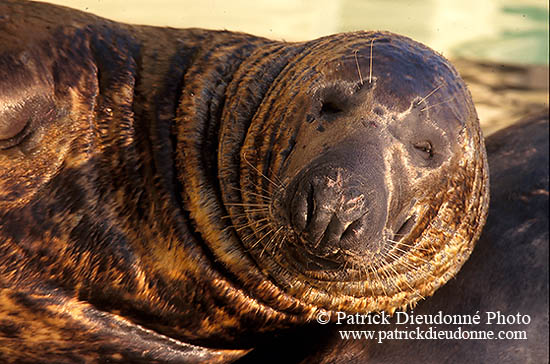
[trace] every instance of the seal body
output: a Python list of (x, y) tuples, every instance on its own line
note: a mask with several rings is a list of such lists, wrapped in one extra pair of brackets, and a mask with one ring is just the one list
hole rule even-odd
[(435, 52), (407, 38), (385, 32), (361, 32), (336, 35), (302, 43), (277, 42), (244, 34), (193, 29), (182, 30), (120, 24), (65, 8), (43, 4), (6, 1), (0, 8), (0, 73), (0, 262), (2, 351), (5, 357), (56, 361), (230, 361), (245, 354), (262, 334), (307, 323), (321, 313), (331, 316), (335, 311), (366, 312), (404, 308), (430, 295), (456, 273), (468, 257), (484, 223), (488, 201), (487, 169), (483, 141), (469, 92), (452, 66)]

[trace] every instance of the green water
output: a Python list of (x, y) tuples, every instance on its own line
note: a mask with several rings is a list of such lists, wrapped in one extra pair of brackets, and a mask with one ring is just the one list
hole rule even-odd
[(548, 36), (549, 28), (548, 2), (533, 0), (518, 1), (502, 0), (396, 0), (392, 1), (374, 0), (369, 1), (347, 0), (343, 4), (339, 30), (344, 31), (368, 28), (389, 30), (404, 34), (427, 44), (451, 58), (458, 57), (514, 64), (549, 64)]
[(524, 7), (520, 6), (506, 6), (501, 8), (502, 14), (511, 14), (530, 24), (529, 29), (516, 29), (512, 26), (505, 27), (501, 29), (497, 37), (484, 39), (477, 39), (457, 45), (452, 50), (454, 54), (470, 58), (478, 58), (492, 60), (496, 60), (508, 63), (539, 64), (549, 64), (548, 10), (542, 7), (528, 6)]
[(308, 40), (342, 31), (363, 30), (387, 30), (410, 36), (451, 58), (458, 57), (502, 63), (548, 64), (548, 0), (340, 0), (132, 0), (46, 0), (124, 22), (185, 28), (194, 27), (240, 31), (275, 39), (294, 41)]

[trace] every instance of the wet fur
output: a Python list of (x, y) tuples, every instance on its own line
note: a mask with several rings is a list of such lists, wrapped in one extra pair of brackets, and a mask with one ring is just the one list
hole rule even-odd
[[(441, 92), (439, 101), (428, 88), (414, 100), (418, 103), (433, 102), (417, 112), (445, 103), (467, 126), (461, 137), (472, 142), (465, 148), (476, 161), (448, 182), (460, 191), (452, 204), (474, 203), (481, 218), (453, 219), (450, 208), (444, 218), (463, 241), (458, 243), (457, 261), (449, 260), (433, 280), (424, 267), (425, 284), (417, 290), (396, 279), (399, 291), (389, 295), (378, 277), (371, 298), (363, 299), (352, 284), (335, 284), (310, 288), (280, 285), (268, 278), (271, 267), (259, 267), (256, 259), (282, 245), (272, 238), (264, 247), (252, 238), (243, 251), (238, 229), (252, 227), (228, 223), (228, 213), (237, 222), (243, 209), (231, 204), (241, 192), (249, 201), (260, 198), (267, 183), (264, 176), (275, 173), (263, 159), (272, 154), (278, 167), (289, 145), (265, 143), (264, 139), (244, 138), (254, 116), (257, 137), (270, 114), (282, 115), (289, 102), (282, 97), (269, 96), (270, 105), (262, 99), (275, 91), (282, 92), (293, 76), (288, 65), (297, 65), (305, 72), (321, 64), (300, 63), (305, 56), (316, 60), (315, 49), (333, 45), (359, 65), (353, 49), (360, 44), (371, 54), (368, 80), (353, 73), (354, 82), (368, 84), (376, 73), (376, 37), (389, 38), (388, 34), (355, 33), (290, 45), (244, 34), (193, 29), (182, 30), (120, 24), (69, 9), (37, 3), (3, 1), (0, 10), (0, 83), (0, 98), (17, 106), (2, 108), (0, 117), (9, 121), (22, 115), (31, 121), (24, 137), (0, 141), (0, 300), (1, 355), (5, 361), (45, 360), (55, 362), (103, 361), (214, 362), (230, 361), (244, 355), (261, 334), (311, 321), (320, 306), (353, 310), (393, 309), (416, 302), (446, 282), (466, 260), (481, 229), (488, 200), (483, 145), (468, 92), (460, 81), (444, 85), (446, 93), (459, 94), (468, 106), (464, 108)], [(377, 103), (388, 104), (394, 98), (381, 92), (398, 82), (397, 77), (377, 77)], [(459, 77), (445, 62), (433, 59), (435, 69)], [(424, 230), (444, 240), (450, 235), (437, 226)], [(416, 83), (410, 82), (400, 90), (405, 97), (416, 91)], [(418, 233), (432, 221), (433, 215), (426, 214), (417, 229)], [(396, 42), (407, 49), (419, 48), (404, 37)], [(393, 107), (400, 113), (413, 105), (405, 101)], [(433, 51), (420, 47), (420, 54), (430, 61)], [(446, 195), (439, 193), (437, 204), (442, 205)], [(301, 112), (296, 104), (290, 112)], [(470, 189), (462, 191), (463, 180)], [(367, 34), (374, 39), (365, 43)]]

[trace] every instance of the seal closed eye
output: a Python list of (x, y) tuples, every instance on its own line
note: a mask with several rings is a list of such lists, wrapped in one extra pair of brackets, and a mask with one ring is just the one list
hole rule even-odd
[[(194, 29), (168, 29), (120, 24), (64, 8), (44, 4), (7, 1), (0, 8), (8, 17), (0, 20), (0, 78), (10, 86), (1, 91), (0, 130), (0, 282), (3, 286), (0, 317), (18, 329), (2, 342), (0, 352), (60, 362), (59, 352), (74, 352), (74, 360), (167, 360), (171, 354), (178, 360), (232, 360), (244, 354), (259, 335), (311, 321), (320, 312), (342, 311), (364, 313), (412, 306), (447, 282), (466, 261), (484, 224), (488, 201), (487, 169), (483, 140), (470, 94), (454, 68), (443, 57), (409, 38), (386, 32), (353, 32), (297, 43), (277, 42), (245, 34)], [(34, 340), (49, 345), (35, 346), (27, 338), (30, 331), (40, 333)], [(20, 326), (11, 317), (26, 317)]]

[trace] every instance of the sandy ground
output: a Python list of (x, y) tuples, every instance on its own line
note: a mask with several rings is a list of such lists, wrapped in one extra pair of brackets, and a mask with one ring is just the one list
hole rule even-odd
[(470, 89), (478, 114), (483, 131), (486, 136), (527, 116), (536, 114), (549, 109), (549, 67), (544, 65), (532, 65), (528, 66), (516, 65), (507, 65), (496, 63), (479, 62), (457, 59), (453, 62)]

